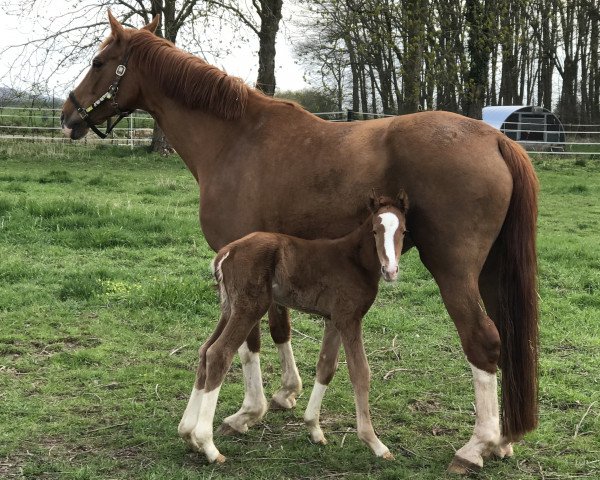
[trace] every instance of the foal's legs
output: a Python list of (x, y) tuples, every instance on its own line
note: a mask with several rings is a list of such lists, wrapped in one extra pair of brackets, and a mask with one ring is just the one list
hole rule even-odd
[(213, 333), (199, 349), (199, 364), (196, 373), (196, 377), (190, 398), (178, 427), (178, 433), (186, 442), (191, 443), (190, 436), (198, 421), (198, 417), (204, 391), (204, 387), (206, 375), (206, 353), (208, 349), (217, 339), (223, 330), (227, 322), (229, 315), (228, 309), (224, 307), (219, 321)]
[(369, 396), (370, 372), (363, 343), (360, 317), (349, 317), (344, 319), (336, 318), (336, 326), (340, 331), (345, 351), (350, 377), (354, 390), (357, 420), (357, 429), (358, 437), (369, 446), (375, 455), (390, 460), (394, 458), (387, 447), (378, 439), (372, 426), (369, 409)]
[(273, 303), (269, 309), (269, 324), (271, 336), (277, 347), (282, 370), (281, 381), (281, 388), (273, 395), (270, 407), (275, 410), (280, 409), (290, 409), (294, 407), (296, 403), (296, 396), (302, 391), (302, 382), (295, 361), (291, 345), (290, 336), (291, 327), (290, 323), (289, 312), (287, 308)]
[(194, 448), (198, 451), (203, 451), (210, 462), (216, 461), (220, 463), (224, 462), (225, 458), (214, 445), (213, 438), (213, 421), (218, 397), (222, 382), (231, 364), (236, 350), (240, 347), (252, 329), (259, 321), (266, 311), (266, 306), (261, 310), (260, 306), (263, 302), (257, 299), (255, 307), (244, 309), (244, 313), (238, 313), (234, 307), (231, 315), (220, 336), (208, 349), (206, 353), (206, 373), (203, 393), (197, 423), (190, 436), (190, 440)]
[(267, 401), (264, 394), (259, 355), (260, 345), (260, 327), (257, 323), (246, 340), (238, 350), (242, 366), (245, 389), (245, 395), (242, 406), (239, 411), (225, 419), (220, 429), (220, 433), (228, 434), (237, 433), (245, 433), (249, 427), (260, 421), (264, 416), (267, 410)]
[(304, 420), (309, 429), (310, 435), (313, 442), (325, 445), (327, 442), (319, 424), (321, 404), (326, 390), (337, 369), (339, 348), (341, 343), (341, 337), (339, 332), (331, 320), (325, 321), (325, 330), (319, 358), (317, 365), (317, 372), (316, 379), (304, 416)]

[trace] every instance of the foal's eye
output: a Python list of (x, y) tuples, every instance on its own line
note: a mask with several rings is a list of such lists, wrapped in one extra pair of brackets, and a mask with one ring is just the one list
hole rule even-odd
[(96, 58), (94, 58), (92, 62), (92, 67), (95, 68), (100, 68), (103, 64), (103, 63), (100, 59)]

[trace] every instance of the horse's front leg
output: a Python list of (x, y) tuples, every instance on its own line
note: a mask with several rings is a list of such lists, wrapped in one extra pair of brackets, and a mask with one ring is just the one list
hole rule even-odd
[(281, 409), (290, 409), (294, 407), (296, 403), (296, 398), (302, 389), (302, 382), (295, 361), (291, 345), (290, 337), (291, 327), (288, 308), (272, 303), (268, 312), (270, 332), (273, 340), (277, 347), (282, 370), (281, 379), (281, 388), (273, 395), (270, 407), (274, 410)]
[(370, 370), (364, 348), (361, 327), (362, 318), (350, 317), (336, 318), (336, 326), (341, 334), (346, 356), (350, 377), (354, 390), (357, 420), (357, 429), (358, 437), (370, 447), (374, 454), (387, 460), (395, 459), (387, 447), (382, 443), (376, 435), (372, 425), (369, 409)]
[(260, 327), (258, 323), (252, 330), (246, 340), (238, 350), (242, 366), (244, 380), (245, 392), (243, 403), (239, 411), (232, 415), (224, 419), (223, 423), (218, 432), (225, 434), (234, 434), (247, 432), (248, 428), (257, 423), (264, 417), (268, 408), (267, 401), (264, 394), (259, 355), (260, 347)]
[(341, 337), (339, 332), (332, 321), (326, 321), (324, 336), (317, 366), (317, 371), (315, 383), (304, 415), (304, 420), (309, 429), (312, 442), (325, 445), (327, 442), (319, 424), (321, 405), (325, 392), (337, 369), (339, 348), (341, 343)]

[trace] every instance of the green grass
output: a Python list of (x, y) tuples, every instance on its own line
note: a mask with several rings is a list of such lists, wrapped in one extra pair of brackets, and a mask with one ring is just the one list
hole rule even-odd
[[(339, 478), (446, 478), (445, 469), (454, 452), (469, 439), (474, 421), (471, 377), (454, 328), (443, 307), (436, 286), (413, 250), (402, 258), (400, 283), (383, 286), (375, 304), (365, 319), (365, 340), (372, 371), (371, 408), (376, 431), (396, 456), (395, 462), (378, 461), (356, 437), (352, 393), (345, 365), (341, 365), (323, 402), (322, 425), (330, 444), (321, 448), (310, 444), (302, 420), (315, 370), (322, 327), (320, 319), (293, 312), (295, 353), (306, 388), (293, 412), (270, 413), (243, 438), (216, 437), (216, 443), (229, 460), (222, 466), (207, 465), (204, 457), (189, 451), (175, 431), (192, 385), (198, 347), (213, 328), (218, 316), (218, 303), (208, 266), (212, 256), (197, 225), (197, 186), (180, 159), (151, 156), (140, 150), (62, 145), (0, 144), (0, 478), (69, 479)], [(596, 161), (579, 162), (543, 157), (535, 161), (542, 185), (539, 238), (541, 315), (540, 427), (516, 446), (514, 459), (488, 462), (477, 478), (600, 478), (600, 166)], [(243, 397), (240, 363), (236, 360), (222, 389), (215, 424), (238, 409)], [(280, 370), (275, 350), (263, 325), (263, 372), (267, 395), (278, 387)]]

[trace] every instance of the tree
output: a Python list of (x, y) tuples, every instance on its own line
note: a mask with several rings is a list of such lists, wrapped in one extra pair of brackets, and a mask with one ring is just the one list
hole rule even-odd
[(295, 91), (281, 91), (274, 95), (278, 98), (290, 100), (297, 102), (310, 112), (315, 113), (319, 113), (332, 112), (342, 110), (338, 105), (337, 98), (330, 93), (321, 89), (312, 89), (306, 89)]
[[(245, 2), (230, 0), (219, 1), (213, 0), (103, 0), (99, 2), (94, 0), (85, 0), (78, 2), (77, 8), (70, 12), (53, 15), (48, 13), (43, 0), (32, 0), (19, 3), (4, 1), (5, 12), (20, 17), (29, 17), (36, 12), (39, 29), (42, 33), (37, 37), (22, 44), (11, 47), (19, 51), (19, 69), (24, 63), (29, 67), (27, 76), (46, 80), (62, 68), (76, 63), (90, 56), (91, 52), (99, 45), (106, 30), (106, 9), (111, 8), (125, 26), (137, 27), (142, 22), (147, 23), (158, 13), (162, 18), (156, 33), (174, 43), (203, 48), (196, 39), (207, 37), (199, 34), (199, 29), (205, 30), (210, 26), (225, 21), (233, 23), (238, 28), (242, 24), (256, 34), (259, 41), (259, 71), (257, 86), (269, 86), (265, 93), (272, 94), (275, 86), (275, 42), (281, 18), (282, 0), (252, 0), (252, 10), (242, 6)], [(152, 148), (164, 150), (170, 147), (157, 127)]]

